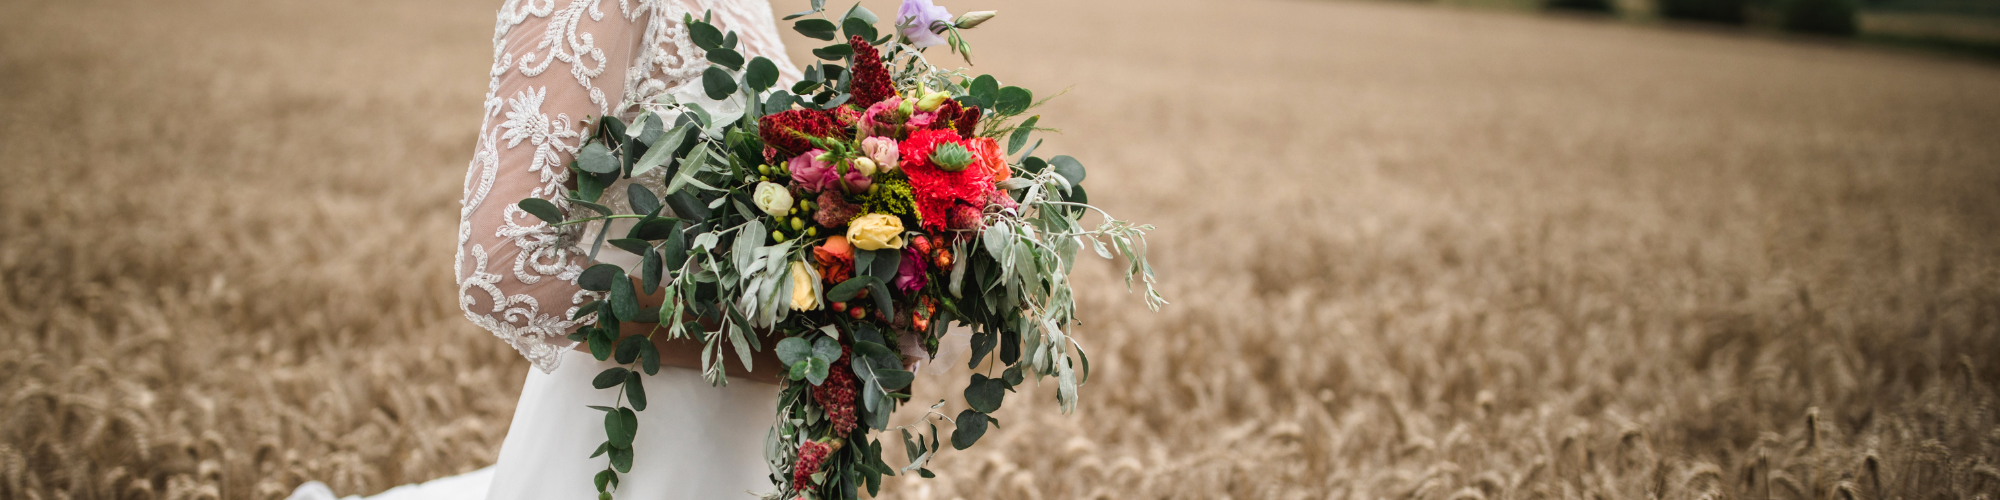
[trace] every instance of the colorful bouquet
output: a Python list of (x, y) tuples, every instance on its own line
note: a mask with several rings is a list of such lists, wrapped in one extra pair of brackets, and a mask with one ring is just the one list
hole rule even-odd
[[(876, 16), (858, 5), (833, 21), (815, 0), (811, 10), (789, 16), (800, 34), (839, 43), (813, 50), (819, 59), (791, 89), (775, 89), (778, 68), (764, 57), (746, 61), (735, 49), (737, 38), (703, 19), (685, 18), (692, 39), (713, 65), (702, 75), (704, 96), (667, 96), (643, 104), (636, 120), (601, 117), (571, 166), (580, 181), (564, 200), (523, 199), (520, 208), (554, 225), (593, 224), (600, 229), (589, 247), (593, 259), (605, 243), (642, 257), (636, 270), (603, 263), (584, 270), (578, 283), (602, 296), (577, 312), (596, 321), (571, 335), (599, 359), (621, 364), (594, 377), (596, 389), (619, 389), (616, 401), (601, 407), (607, 438), (593, 457), (606, 455), (609, 465), (594, 478), (604, 499), (631, 470), (637, 411), (647, 408), (641, 373), (656, 374), (661, 360), (651, 336), (700, 339), (704, 377), (726, 385), (731, 350), (746, 369), (768, 338), (786, 370), (767, 451), (777, 498), (855, 498), (861, 486), (876, 494), (883, 476), (907, 473), (932, 476), (924, 466), (942, 448), (937, 424), (947, 423), (952, 448), (968, 448), (996, 421), (990, 415), (1026, 377), (1053, 377), (1061, 410), (1073, 410), (1090, 363), (1069, 332), (1076, 314), (1068, 274), (1084, 246), (1105, 258), (1125, 258), (1128, 289), (1137, 277), (1151, 309), (1163, 304), (1143, 250), (1145, 226), (1117, 220), (1087, 204), (1084, 167), (1070, 156), (1035, 157), (1038, 116), (1021, 117), (1037, 104), (1032, 91), (928, 64), (924, 48), (941, 44), (971, 60), (962, 31), (993, 17), (990, 11), (954, 17), (926, 0), (905, 1), (893, 33), (878, 33)], [(969, 408), (951, 417), (932, 404), (918, 424), (889, 427), (891, 413), (907, 401), (914, 376), (903, 360), (934, 355), (949, 324), (969, 328), (972, 374), (963, 394)], [(649, 175), (666, 179), (658, 192), (640, 182), (626, 183), (627, 214), (599, 202), (615, 182)], [(908, 464), (891, 467), (872, 432), (894, 430), (902, 442)], [(619, 338), (620, 323), (657, 323), (651, 335)], [(623, 238), (606, 237), (612, 219), (635, 219)], [(665, 297), (658, 309), (639, 305), (641, 295)], [(1082, 226), (1088, 211), (1104, 215), (1094, 230)]]

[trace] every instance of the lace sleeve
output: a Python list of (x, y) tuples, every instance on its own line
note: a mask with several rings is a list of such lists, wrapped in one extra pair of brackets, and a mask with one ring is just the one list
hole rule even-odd
[(587, 134), (584, 119), (610, 114), (620, 97), (630, 51), (631, 25), (621, 12), (600, 10), (598, 1), (574, 0), (561, 7), (553, 1), (508, 2), (499, 14), (494, 41), (495, 58), (484, 108), (484, 119), (464, 186), (456, 266), (460, 305), (468, 319), (506, 341), (541, 370), (553, 371), (562, 352), (575, 344), (564, 337), (578, 325), (569, 319), (576, 308), (597, 298), (574, 283), (588, 262), (575, 246), (576, 232), (572, 227), (555, 228), (518, 208), (517, 201), (532, 196), (550, 200), (567, 211), (566, 192), (573, 183), (567, 165)]
[(511, 345), (540, 370), (553, 372), (563, 351), (575, 346), (565, 335), (594, 318), (568, 319), (582, 305), (599, 298), (575, 284), (589, 260), (578, 244), (581, 231), (575, 226), (555, 228), (518, 208), (517, 201), (530, 196), (548, 199), (567, 212), (566, 192), (575, 185), (567, 166), (587, 134), (586, 119), (614, 114), (630, 120), (631, 104), (698, 83), (706, 56), (688, 40), (683, 16), (712, 10), (719, 28), (738, 31), (745, 57), (766, 56), (779, 64), (785, 86), (799, 79), (799, 71), (787, 61), (766, 1), (508, 0), (499, 13), (494, 38), (494, 58), (477, 145), (465, 179), (455, 266), (459, 305), (468, 319)]

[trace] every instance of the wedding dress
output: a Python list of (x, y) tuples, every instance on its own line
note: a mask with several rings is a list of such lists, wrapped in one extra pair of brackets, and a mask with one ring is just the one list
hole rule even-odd
[[(467, 318), (512, 346), (532, 364), (497, 464), (471, 473), (393, 489), (373, 498), (380, 500), (453, 499), (592, 499), (598, 496), (591, 476), (608, 466), (606, 457), (588, 458), (604, 439), (601, 413), (587, 406), (612, 404), (616, 390), (592, 390), (588, 381), (610, 365), (577, 350), (566, 336), (580, 325), (570, 317), (579, 307), (599, 298), (575, 284), (583, 269), (594, 263), (578, 242), (592, 241), (578, 226), (552, 227), (518, 208), (516, 201), (534, 195), (568, 209), (562, 198), (573, 182), (567, 165), (589, 132), (584, 120), (600, 116), (636, 117), (638, 104), (666, 94), (714, 108), (732, 105), (702, 96), (700, 77), (709, 64), (690, 38), (682, 16), (712, 14), (711, 23), (737, 34), (744, 58), (766, 57), (779, 64), (782, 88), (802, 77), (786, 56), (768, 0), (507, 0), (498, 15), (484, 120), (464, 185), (455, 269), (461, 306)], [(620, 476), (619, 498), (745, 498), (771, 488), (763, 452), (778, 387), (739, 380), (725, 387), (711, 387), (696, 370), (664, 367), (644, 381), (650, 407), (641, 413), (632, 473)], [(334, 494), (323, 484), (311, 482), (295, 490), (293, 500), (331, 499)], [(632, 267), (638, 258), (606, 245), (596, 260)], [(613, 185), (603, 202), (624, 211), (624, 185)], [(664, 192), (658, 177), (637, 179)]]

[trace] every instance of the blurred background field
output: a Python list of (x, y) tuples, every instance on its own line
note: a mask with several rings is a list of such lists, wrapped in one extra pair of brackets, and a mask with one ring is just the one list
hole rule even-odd
[[(1002, 16), (973, 32), (979, 70), (1043, 92), (1071, 89), (1042, 110), (1050, 145), (1090, 164), (1094, 200), (1118, 215), (1158, 224), (1151, 250), (1173, 306), (1150, 315), (1101, 261), (1084, 265), (1078, 290), (1095, 371), (1077, 415), (1058, 415), (1039, 389), (1001, 410), (1004, 425), (973, 450), (942, 455), (938, 479), (891, 484), (890, 498), (1994, 498), (2000, 494), (2000, 432), (1994, 406), (2000, 358), (2000, 67), (1976, 58), (1826, 40), (1397, 2), (1007, 1), (947, 3), (953, 9), (998, 8)], [(0, 359), (0, 499), (281, 498), (306, 479), (359, 495), (486, 466), (498, 452), (527, 363), (457, 312), (450, 273), (456, 209), (490, 63), (494, 1), (79, 1), (0, 4)], [(1989, 13), (1897, 12), (1863, 4), (1860, 33), (1909, 15), (1980, 24)], [(917, 400), (958, 398), (931, 378)], [(813, 46), (791, 36), (793, 59), (804, 62)]]

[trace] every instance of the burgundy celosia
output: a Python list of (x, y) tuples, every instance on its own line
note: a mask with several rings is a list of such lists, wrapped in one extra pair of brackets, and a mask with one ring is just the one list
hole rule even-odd
[(828, 138), (838, 136), (842, 127), (835, 117), (824, 111), (799, 109), (784, 111), (765, 116), (759, 120), (759, 135), (771, 150), (766, 159), (772, 163), (792, 158), (813, 148), (808, 137)]
[(853, 74), (850, 84), (851, 102), (861, 109), (865, 109), (893, 95), (894, 93), (888, 70), (881, 60), (879, 52), (859, 35), (850, 37), (849, 44), (854, 51), (852, 68)]
[(835, 436), (846, 436), (856, 425), (855, 399), (857, 380), (850, 367), (850, 358), (851, 348), (844, 346), (842, 356), (830, 367), (829, 374), (822, 384), (812, 388), (813, 398), (825, 411), (832, 424)]
[(955, 100), (949, 99), (944, 101), (936, 111), (937, 115), (938, 126), (949, 126), (958, 132), (961, 137), (971, 137), (981, 115), (981, 107), (963, 104)]
[[(937, 167), (929, 158), (939, 145), (949, 142), (964, 146), (964, 142), (953, 129), (913, 131), (909, 139), (900, 144), (901, 165), (910, 179), (915, 201), (925, 229), (929, 231), (941, 231), (948, 228), (967, 228), (977, 225), (977, 213), (985, 207), (990, 193), (994, 191), (991, 175), (982, 169), (969, 168), (954, 172), (947, 172)], [(959, 210), (957, 220), (953, 219), (955, 206), (971, 210), (970, 226), (964, 210)]]
[(835, 228), (845, 226), (848, 222), (861, 214), (862, 210), (860, 206), (847, 202), (843, 196), (830, 190), (821, 192), (817, 199), (818, 208), (813, 216), (815, 222), (824, 227)]

